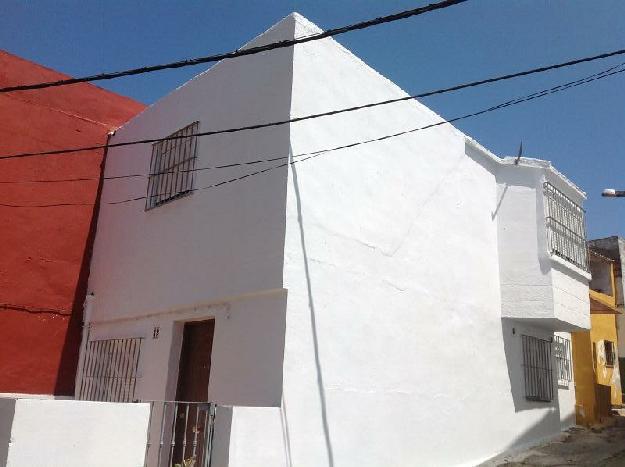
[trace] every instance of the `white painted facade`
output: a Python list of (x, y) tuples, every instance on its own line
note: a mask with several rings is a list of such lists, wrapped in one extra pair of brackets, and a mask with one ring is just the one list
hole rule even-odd
[(107, 467), (111, 466), (136, 467), (143, 466), (150, 408), (148, 404), (126, 404), (23, 397), (4, 397), (0, 397), (0, 465), (11, 467), (41, 466), (50, 467)]
[[(525, 400), (520, 335), (527, 334), (547, 339), (589, 326), (588, 274), (548, 253), (541, 185), (548, 180), (581, 205), (584, 194), (546, 162), (524, 159), (518, 164), (496, 157), (449, 124), (304, 160), (300, 155), (419, 127), (442, 119), (418, 102), (411, 101), (269, 128), (199, 138), (197, 167), (284, 157), (295, 163), (281, 166), (284, 160), (196, 172), (196, 189), (270, 167), (274, 170), (201, 191), (145, 212), (143, 200), (122, 204), (107, 203), (146, 195), (147, 178), (107, 180), (104, 187), (89, 285), (89, 339), (144, 337), (136, 396), (143, 400), (170, 400), (175, 396), (182, 327), (185, 321), (216, 318), (208, 399), (229, 407), (218, 410), (213, 466), (292, 466), (473, 465), (510, 448), (541, 440), (574, 423), (574, 387), (559, 388), (550, 404)], [(219, 63), (147, 109), (116, 132), (111, 143), (167, 135), (198, 120), (201, 132), (279, 120), (403, 96), (404, 92), (331, 39)], [(151, 148), (146, 145), (110, 149), (105, 176), (149, 172)], [(319, 29), (295, 13), (250, 43), (255, 45), (312, 33)]]

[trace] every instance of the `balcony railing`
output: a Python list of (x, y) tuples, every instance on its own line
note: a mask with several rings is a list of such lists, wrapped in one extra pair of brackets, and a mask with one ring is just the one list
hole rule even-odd
[(583, 270), (588, 271), (588, 263), (585, 237), (576, 234), (552, 217), (547, 217), (546, 220), (548, 241), (550, 253), (560, 257), (573, 264)]
[(210, 467), (215, 416), (215, 404), (209, 403), (170, 401), (151, 401), (151, 407), (145, 461), (144, 467)]
[(584, 270), (589, 272), (584, 215), (584, 210), (577, 204), (549, 183), (544, 182), (544, 193), (546, 204), (546, 224), (549, 250), (551, 254), (558, 256)]

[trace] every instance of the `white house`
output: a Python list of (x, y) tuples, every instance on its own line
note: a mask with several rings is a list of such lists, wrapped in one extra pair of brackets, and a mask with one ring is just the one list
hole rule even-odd
[[(210, 401), (218, 403), (212, 447), (212, 466), (471, 466), (503, 451), (553, 435), (574, 423), (575, 399), (566, 341), (569, 331), (589, 328), (588, 282), (581, 191), (548, 163), (540, 160), (499, 158), (450, 125), (306, 157), (314, 152), (384, 136), (442, 120), (419, 102), (409, 101), (261, 129), (199, 137), (195, 133), (276, 121), (407, 95), (332, 39), (220, 62), (151, 106), (116, 132), (110, 143), (178, 134), (187, 137), (171, 142), (109, 149), (85, 314), (87, 322), (76, 397), (99, 400)], [(211, 415), (202, 404), (156, 405), (148, 455), (149, 466), (190, 457), (201, 450)], [(319, 32), (317, 26), (293, 13), (247, 45), (252, 46)]]

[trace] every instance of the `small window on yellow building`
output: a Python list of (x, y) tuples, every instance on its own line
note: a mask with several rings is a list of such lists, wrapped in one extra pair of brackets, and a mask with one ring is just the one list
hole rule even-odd
[(605, 359), (605, 363), (607, 367), (613, 367), (615, 363), (616, 358), (615, 353), (615, 349), (614, 342), (606, 340), (604, 342)]

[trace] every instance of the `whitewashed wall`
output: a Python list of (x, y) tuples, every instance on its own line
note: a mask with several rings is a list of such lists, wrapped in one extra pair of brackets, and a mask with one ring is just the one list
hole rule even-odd
[(146, 448), (149, 411), (149, 404), (123, 404), (47, 399), (12, 399), (2, 398), (0, 402), (0, 464), (9, 467), (41, 466), (50, 467), (108, 467), (112, 465), (122, 467), (142, 467)]
[[(497, 215), (498, 189), (495, 173), (499, 162), (482, 152), (465, 150), (465, 136), (448, 126), (324, 155), (291, 167), (288, 184), (284, 282), (288, 293), (283, 402), (280, 412), (272, 409), (233, 409), (230, 466), (271, 465), (360, 465), (472, 465), (510, 447), (524, 445), (554, 434), (571, 423), (575, 397), (569, 389), (549, 404), (527, 402), (524, 397), (520, 334), (525, 333), (549, 339), (553, 334), (549, 328), (517, 323), (517, 334), (510, 334), (511, 323), (502, 319)], [(295, 48), (292, 117), (406, 95), (331, 40)], [(438, 117), (420, 104), (407, 103), (291, 125), (291, 143), (295, 161), (300, 154), (393, 133), (438, 121)], [(541, 196), (541, 185), (531, 188), (530, 231), (537, 238), (536, 196)], [(299, 34), (314, 33), (314, 28), (300, 19), (297, 26)], [(522, 249), (521, 254), (533, 257), (533, 267), (540, 268), (537, 251)]]
[[(184, 322), (205, 319), (215, 319), (215, 329), (211, 359), (211, 374), (208, 392), (209, 400), (223, 405), (279, 406), (282, 393), (282, 367), (284, 344), (286, 296), (283, 291), (273, 292), (235, 299), (220, 304), (176, 310), (147, 317), (124, 320), (101, 321), (92, 323), (90, 340), (136, 337), (143, 337), (135, 397), (142, 400), (175, 400), (176, 383)], [(159, 328), (158, 339), (153, 338), (154, 327)]]
[[(140, 398), (169, 398), (174, 393), (182, 322), (209, 317), (217, 319), (209, 396), (220, 403), (237, 406), (217, 417), (215, 466), (287, 466), (472, 465), (511, 447), (533, 442), (558, 432), (569, 421), (574, 399), (569, 391), (548, 404), (528, 403), (523, 396), (520, 337), (522, 332), (548, 338), (555, 328), (540, 319), (521, 323), (502, 318), (502, 308), (515, 300), (499, 287), (510, 278), (501, 271), (526, 266), (517, 260), (530, 257), (531, 280), (553, 290), (541, 267), (538, 188), (545, 172), (522, 164), (520, 177), (510, 188), (530, 203), (516, 213), (527, 217), (534, 244), (519, 243), (518, 257), (502, 257), (501, 234), (508, 229), (501, 212), (515, 220), (514, 207), (500, 205), (502, 190), (498, 175), (502, 162), (449, 125), (327, 154), (214, 190), (200, 192), (145, 213), (142, 202), (102, 207), (90, 280), (93, 302), (92, 338), (146, 335), (146, 351), (142, 353)], [(221, 63), (164, 98), (116, 133), (114, 142), (169, 134), (197, 119), (202, 131), (283, 119), (402, 96), (406, 94), (329, 38), (284, 50)], [(382, 136), (440, 121), (440, 117), (416, 102), (408, 102), (273, 128), (200, 140), (199, 166), (288, 154), (297, 162), (300, 154)], [(150, 148), (112, 149), (105, 174), (148, 172)], [(260, 43), (313, 33), (318, 29), (299, 15), (291, 15), (253, 43)], [(145, 194), (145, 181), (132, 180), (106, 184), (104, 202)], [(255, 170), (238, 168), (226, 172), (208, 171), (198, 176), (196, 187)], [(148, 339), (154, 325), (161, 328), (159, 339)], [(554, 299), (543, 301), (554, 317)]]
[[(234, 297), (253, 292), (281, 288), (284, 243), (286, 168), (282, 167), (242, 182), (204, 190), (148, 211), (144, 211), (145, 200), (113, 205), (106, 203), (146, 195), (147, 178), (130, 178), (105, 181), (89, 284), (90, 291), (94, 293), (92, 317), (94, 321), (141, 315)], [(153, 105), (116, 132), (110, 143), (168, 135), (195, 121), (200, 121), (200, 131), (218, 130), (261, 122), (287, 119), (289, 115), (292, 71), (292, 49), (283, 49), (272, 52), (219, 63)], [(285, 156), (289, 153), (289, 126), (199, 138), (197, 168)], [(149, 173), (151, 145), (136, 145), (109, 150), (104, 176)], [(195, 172), (195, 188), (201, 188), (264, 168), (282, 164), (283, 160), (263, 164)], [(285, 23), (261, 38), (268, 42), (292, 33), (292, 24)]]
[[(146, 195), (147, 178), (109, 180), (105, 183), (89, 283), (91, 294), (91, 339), (126, 337), (144, 337), (137, 398), (158, 400), (174, 398), (183, 320), (216, 318), (216, 329), (212, 359), (212, 376), (209, 394), (215, 402), (260, 405), (280, 405), (285, 311), (286, 307), (282, 282), (285, 219), (286, 167), (281, 167), (242, 182), (204, 190), (148, 211), (144, 211), (145, 199), (120, 205), (107, 203)], [(195, 121), (200, 121), (200, 131), (218, 130), (266, 121), (283, 120), (289, 117), (292, 70), (292, 50), (286, 49), (216, 64), (208, 73), (201, 74), (148, 109), (117, 131), (111, 143), (167, 135)], [(258, 170), (283, 164), (289, 153), (289, 126), (198, 139), (197, 168), (283, 156), (282, 160), (247, 166), (195, 172), (195, 188), (201, 188)], [(110, 149), (105, 171), (106, 176), (149, 172), (151, 146), (146, 145)], [(250, 44), (255, 45), (293, 34), (293, 23), (285, 22)], [(159, 339), (152, 339), (154, 326), (160, 328)]]

